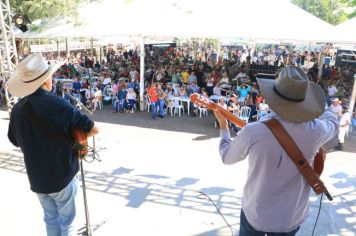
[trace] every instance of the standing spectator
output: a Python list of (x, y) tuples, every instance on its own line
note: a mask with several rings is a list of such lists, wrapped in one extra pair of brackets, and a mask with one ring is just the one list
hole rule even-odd
[(340, 104), (340, 100), (338, 98), (334, 98), (332, 101), (332, 103), (329, 108), (331, 111), (332, 112), (340, 119), (342, 114), (342, 106)]
[(158, 98), (157, 89), (157, 84), (153, 82), (149, 90), (148, 91), (148, 96), (149, 96), (152, 107), (152, 119), (156, 119), (157, 113)]
[(338, 150), (343, 150), (343, 148), (345, 136), (348, 131), (349, 126), (351, 122), (350, 112), (349, 114), (347, 111), (347, 109), (343, 109), (342, 112), (342, 114), (339, 123), (338, 143), (338, 146), (335, 148)]
[(160, 83), (158, 83), (157, 90), (158, 101), (159, 109), (159, 117), (162, 118), (165, 116), (164, 109), (166, 93), (164, 91), (162, 87), (162, 84)]

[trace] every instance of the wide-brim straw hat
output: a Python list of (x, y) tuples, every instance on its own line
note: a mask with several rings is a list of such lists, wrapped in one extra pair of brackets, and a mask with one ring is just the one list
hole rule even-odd
[(8, 83), (8, 88), (10, 92), (13, 96), (22, 97), (29, 95), (33, 93), (48, 79), (52, 77), (53, 73), (55, 73), (62, 64), (63, 63), (58, 62), (52, 63), (50, 66), (47, 62), (40, 54), (30, 54), (18, 63), (15, 69), (10, 76)]
[(299, 123), (312, 120), (320, 116), (325, 111), (325, 93), (319, 86), (309, 81), (308, 77), (303, 70), (296, 66), (288, 66), (280, 71), (278, 79), (274, 80), (258, 78), (258, 83), (267, 102), (274, 112), (284, 119), (295, 123)]

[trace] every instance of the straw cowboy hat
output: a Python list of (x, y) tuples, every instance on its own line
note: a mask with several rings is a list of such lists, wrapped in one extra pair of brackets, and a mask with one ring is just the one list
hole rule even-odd
[(39, 54), (30, 54), (17, 64), (15, 71), (12, 73), (8, 82), (8, 88), (10, 92), (13, 96), (23, 97), (31, 94), (37, 90), (47, 79), (51, 78), (52, 74), (63, 64), (61, 63), (56, 63), (49, 65), (45, 59)]
[(325, 109), (325, 95), (322, 89), (317, 85), (310, 82), (303, 70), (296, 66), (288, 66), (282, 69), (277, 80), (264, 79), (258, 78), (258, 83), (269, 105), (273, 111), (286, 120), (297, 123), (313, 120), (321, 115)]

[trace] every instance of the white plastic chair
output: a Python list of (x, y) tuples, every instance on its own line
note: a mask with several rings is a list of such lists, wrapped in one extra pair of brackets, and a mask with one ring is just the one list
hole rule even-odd
[(251, 110), (251, 108), (247, 106), (243, 106), (242, 108), (241, 106), (239, 118), (243, 120), (247, 123), (248, 123)]
[(200, 118), (202, 117), (202, 115), (208, 116), (208, 111), (206, 107), (200, 107), (199, 105), (198, 109)]
[(171, 99), (173, 100), (172, 101), (174, 109), (174, 114), (173, 112), (174, 116), (178, 111), (179, 116), (181, 116), (181, 111), (184, 115), (184, 107), (182, 103), (183, 103), (182, 100), (176, 97), (175, 97)]
[(169, 98), (169, 101), (167, 107), (167, 114), (169, 111), (172, 117), (173, 115), (173, 111), (175, 106), (175, 102), (174, 99), (173, 101), (174, 97), (170, 97), (172, 98)]
[(152, 104), (150, 100), (150, 98), (147, 94), (144, 99), (145, 99), (145, 111), (146, 109), (148, 113), (150, 111), (150, 107)]

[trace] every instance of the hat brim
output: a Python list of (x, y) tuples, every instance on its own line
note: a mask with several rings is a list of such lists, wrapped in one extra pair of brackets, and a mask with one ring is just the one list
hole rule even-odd
[(15, 68), (15, 70), (11, 75), (9, 80), (7, 83), (9, 91), (10, 92), (12, 96), (23, 97), (29, 95), (33, 93), (48, 79), (59, 69), (63, 63), (59, 62), (56, 62), (56, 63), (49, 65), (49, 68), (47, 72), (42, 76), (38, 79), (30, 83), (24, 83), (20, 75), (17, 71)]
[(309, 83), (307, 90), (305, 99), (300, 102), (296, 102), (285, 99), (281, 97), (274, 92), (275, 80), (257, 78), (258, 83), (263, 94), (265, 99), (273, 111), (284, 119), (295, 123), (299, 123), (312, 120), (320, 116), (324, 112), (325, 108), (325, 95), (322, 89), (317, 85), (313, 83)]

